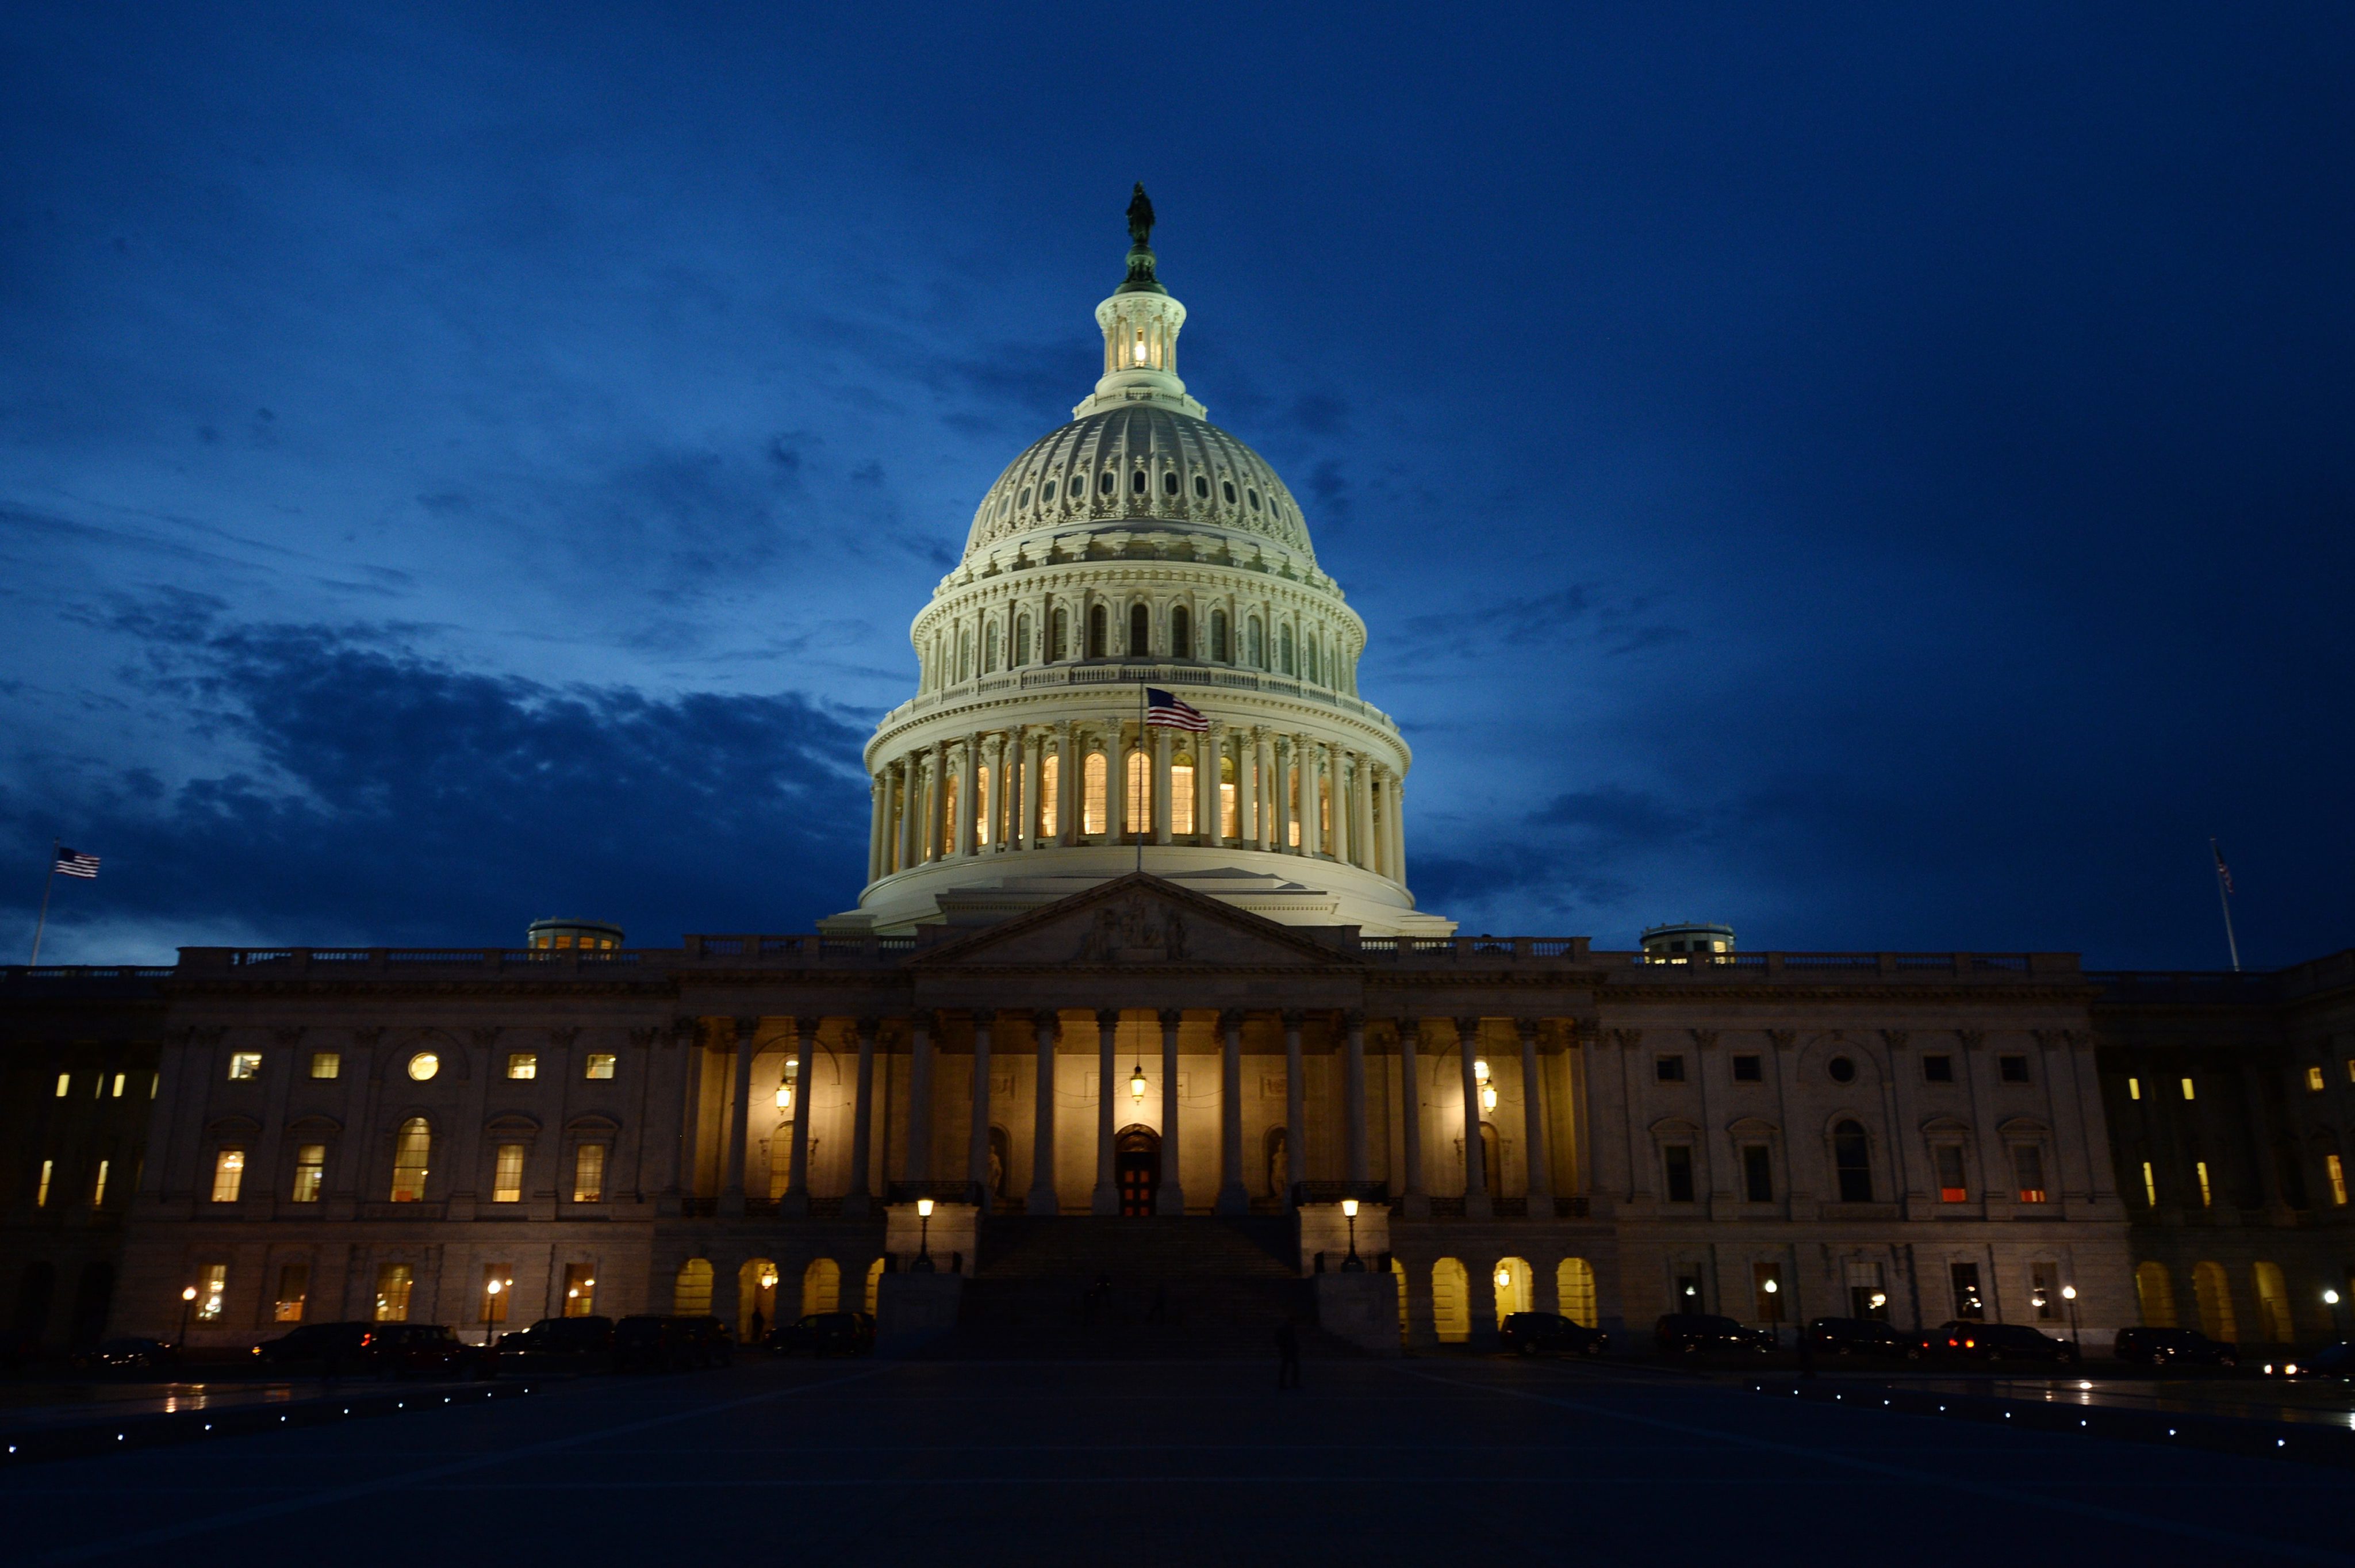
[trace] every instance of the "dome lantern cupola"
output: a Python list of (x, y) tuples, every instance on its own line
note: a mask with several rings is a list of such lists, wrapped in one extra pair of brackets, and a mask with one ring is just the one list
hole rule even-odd
[(1156, 258), (1148, 242), (1154, 220), (1151, 204), (1139, 182), (1127, 212), (1133, 242), (1127, 260), (1127, 277), (1113, 294), (1096, 307), (1095, 317), (1104, 336), (1103, 372), (1092, 396), (1073, 408), (1074, 417), (1141, 403), (1169, 407), (1199, 419), (1207, 416), (1206, 407), (1188, 394), (1176, 371), (1176, 344), (1186, 317), (1186, 308), (1156, 280)]

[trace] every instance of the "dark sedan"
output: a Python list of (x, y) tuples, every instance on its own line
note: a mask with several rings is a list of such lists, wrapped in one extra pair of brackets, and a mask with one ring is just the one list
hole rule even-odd
[(1820, 1317), (1810, 1320), (1805, 1331), (1806, 1347), (1814, 1355), (1841, 1357), (1861, 1356), (1919, 1360), (1924, 1353), (1924, 1336), (1916, 1331), (1900, 1329), (1887, 1322), (1870, 1318)]
[(107, 1339), (91, 1350), (76, 1353), (71, 1360), (76, 1367), (87, 1371), (168, 1372), (176, 1370), (179, 1363), (178, 1349), (171, 1343), (150, 1338), (125, 1337)]
[(1540, 1354), (1597, 1356), (1606, 1353), (1609, 1342), (1607, 1333), (1582, 1326), (1557, 1313), (1518, 1312), (1506, 1315), (1500, 1328), (1500, 1339), (1505, 1348), (1524, 1355)]
[(497, 1348), (501, 1361), (529, 1371), (600, 1371), (612, 1365), (616, 1328), (613, 1317), (591, 1316), (541, 1319), (527, 1328), (501, 1336)]
[(2121, 1361), (2155, 1366), (2179, 1364), (2234, 1368), (2237, 1364), (2237, 1349), (2233, 1345), (2212, 1339), (2199, 1331), (2175, 1328), (2134, 1327), (2119, 1330), (2114, 1348), (2114, 1355)]
[(1709, 1353), (1765, 1354), (1775, 1348), (1774, 1339), (1767, 1332), (1746, 1328), (1729, 1317), (1703, 1314), (1669, 1314), (1660, 1317), (1656, 1325), (1656, 1343), (1662, 1353), (1691, 1359)]
[(252, 1355), (272, 1370), (319, 1369), (332, 1375), (339, 1371), (360, 1372), (375, 1369), (378, 1352), (372, 1335), (377, 1326), (368, 1322), (333, 1322), (303, 1325), (286, 1334), (253, 1346)]
[(2025, 1325), (1984, 1323), (1955, 1320), (1941, 1326), (1933, 1338), (1933, 1343), (1947, 1353), (1986, 1361), (2030, 1360), (2073, 1363), (2079, 1360), (2079, 1350), (2073, 1344), (2047, 1336)]
[(837, 1311), (806, 1315), (792, 1324), (781, 1324), (768, 1334), (764, 1342), (768, 1349), (778, 1355), (795, 1354), (856, 1356), (872, 1351), (875, 1323), (862, 1312)]
[(732, 1357), (732, 1339), (721, 1320), (709, 1316), (648, 1314), (626, 1317), (616, 1322), (612, 1356), (613, 1370), (665, 1371), (729, 1364)]

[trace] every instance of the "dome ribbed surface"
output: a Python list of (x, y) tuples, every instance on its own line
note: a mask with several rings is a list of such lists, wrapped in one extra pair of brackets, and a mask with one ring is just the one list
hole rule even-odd
[(983, 499), (969, 533), (965, 556), (997, 541), (1036, 530), (1118, 523), (1122, 519), (1179, 521), (1255, 535), (1314, 557), (1300, 509), (1271, 466), (1244, 443), (1207, 421), (1162, 407), (1141, 406), (1103, 411), (1070, 422), (1041, 438), (1011, 463)]

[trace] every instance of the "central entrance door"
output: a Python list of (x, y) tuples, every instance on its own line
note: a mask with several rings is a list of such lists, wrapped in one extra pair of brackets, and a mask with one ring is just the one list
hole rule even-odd
[(1134, 1125), (1115, 1136), (1115, 1178), (1120, 1203), (1120, 1214), (1124, 1217), (1145, 1217), (1154, 1214), (1160, 1179), (1160, 1136), (1150, 1128)]

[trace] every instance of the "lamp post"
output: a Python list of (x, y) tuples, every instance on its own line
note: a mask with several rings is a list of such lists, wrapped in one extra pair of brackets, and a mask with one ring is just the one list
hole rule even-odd
[(192, 1285), (184, 1288), (181, 1295), (184, 1305), (179, 1349), (185, 1350), (187, 1341), (194, 1306), (198, 1295), (197, 1288)]
[(2341, 1300), (2340, 1293), (2333, 1288), (2325, 1288), (2322, 1293), (2322, 1298), (2325, 1304), (2331, 1308), (2335, 1334), (2341, 1339), (2347, 1338), (2340, 1311)]
[(1774, 1315), (1768, 1317), (1766, 1327), (1771, 1339), (1779, 1348), (1779, 1280), (1770, 1275), (1762, 1282), (1762, 1289), (1768, 1298), (1768, 1305)]
[(1348, 1252), (1341, 1266), (1343, 1272), (1364, 1272), (1366, 1265), (1358, 1253), (1355, 1243), (1355, 1221), (1359, 1210), (1359, 1200), (1352, 1198), (1343, 1198), (1340, 1207), (1348, 1224)]
[(935, 1265), (929, 1253), (928, 1243), (929, 1221), (934, 1210), (934, 1200), (928, 1197), (919, 1198), (916, 1206), (921, 1224), (919, 1255), (911, 1266), (913, 1273), (935, 1273)]
[(506, 1281), (495, 1276), (485, 1281), (485, 1286), (483, 1345), (486, 1348), (492, 1343), (492, 1330), (500, 1295), (504, 1291)]
[(2072, 1332), (2072, 1343), (2082, 1363), (2082, 1342), (2080, 1333), (2077, 1304), (2077, 1292), (2073, 1284), (2062, 1287), (2061, 1295), (2068, 1306)]

